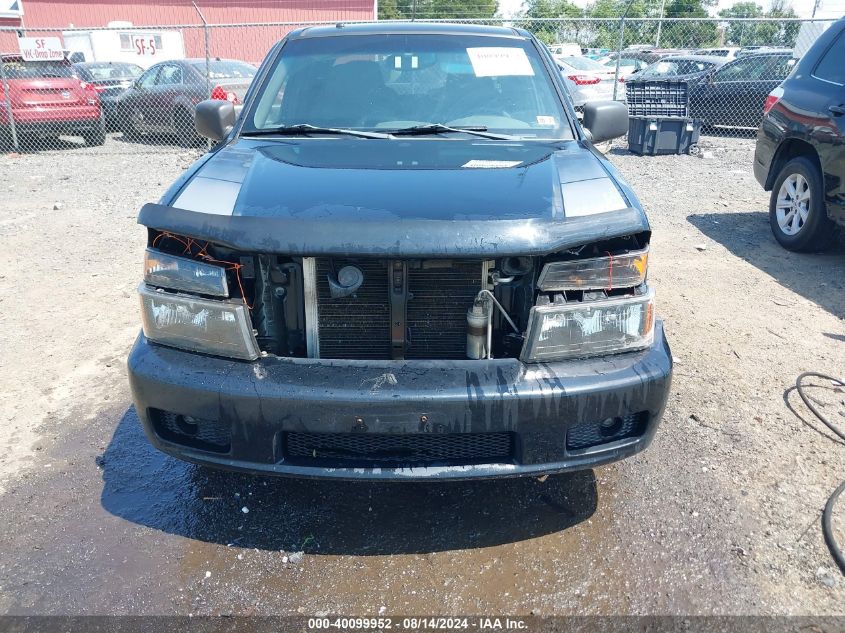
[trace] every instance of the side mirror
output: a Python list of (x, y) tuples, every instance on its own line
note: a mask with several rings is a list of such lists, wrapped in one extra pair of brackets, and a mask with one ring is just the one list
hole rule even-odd
[(593, 144), (617, 138), (625, 135), (628, 131), (628, 111), (627, 106), (624, 102), (616, 101), (596, 101), (587, 103), (584, 107), (582, 125), (589, 131)]
[(198, 134), (214, 141), (221, 141), (227, 136), (234, 126), (236, 116), (234, 106), (229, 100), (208, 99), (197, 104), (195, 114), (195, 125)]

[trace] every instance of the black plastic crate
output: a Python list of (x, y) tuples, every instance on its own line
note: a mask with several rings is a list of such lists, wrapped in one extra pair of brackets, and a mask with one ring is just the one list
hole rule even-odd
[(687, 81), (677, 80), (644, 80), (640, 81), (632, 80), (626, 84), (626, 99), (630, 116), (658, 116), (685, 117), (689, 115), (689, 87)]
[(699, 139), (701, 126), (701, 120), (684, 117), (629, 117), (628, 148), (633, 153), (641, 155), (678, 154), (689, 154)]

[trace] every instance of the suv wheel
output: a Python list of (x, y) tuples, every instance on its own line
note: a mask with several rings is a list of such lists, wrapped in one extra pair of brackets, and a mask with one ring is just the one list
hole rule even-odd
[(817, 167), (808, 157), (798, 157), (791, 160), (783, 167), (774, 183), (770, 201), (770, 223), (774, 236), (780, 244), (788, 250), (801, 252), (822, 250), (829, 245), (833, 234), (833, 224), (827, 215), (823, 192), (822, 179)]
[(92, 129), (83, 131), (82, 136), (87, 146), (102, 146), (106, 140), (106, 136), (105, 127), (102, 120), (99, 125)]

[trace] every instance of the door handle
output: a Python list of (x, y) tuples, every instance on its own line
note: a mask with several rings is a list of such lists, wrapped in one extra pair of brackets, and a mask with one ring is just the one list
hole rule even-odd
[(845, 115), (845, 105), (833, 105), (829, 107), (829, 110), (834, 116)]

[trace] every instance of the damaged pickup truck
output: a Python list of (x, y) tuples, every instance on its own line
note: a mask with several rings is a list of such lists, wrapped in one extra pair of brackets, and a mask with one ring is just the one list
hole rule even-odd
[(361, 479), (436, 479), (539, 475), (589, 467), (625, 458), (647, 447), (654, 435), (670, 389), (672, 361), (647, 281), (650, 227), (635, 194), (593, 144), (625, 134), (628, 125), (624, 103), (588, 103), (580, 124), (549, 52), (524, 30), (470, 25), (381, 24), (302, 28), (275, 45), (258, 72), (237, 118), (231, 102), (210, 100), (197, 106), (196, 130), (218, 143), (173, 185), (158, 204), (144, 205), (138, 220), (149, 232), (140, 294), (143, 328), (128, 360), (134, 403), (149, 439), (158, 449), (195, 463), (259, 473)]

